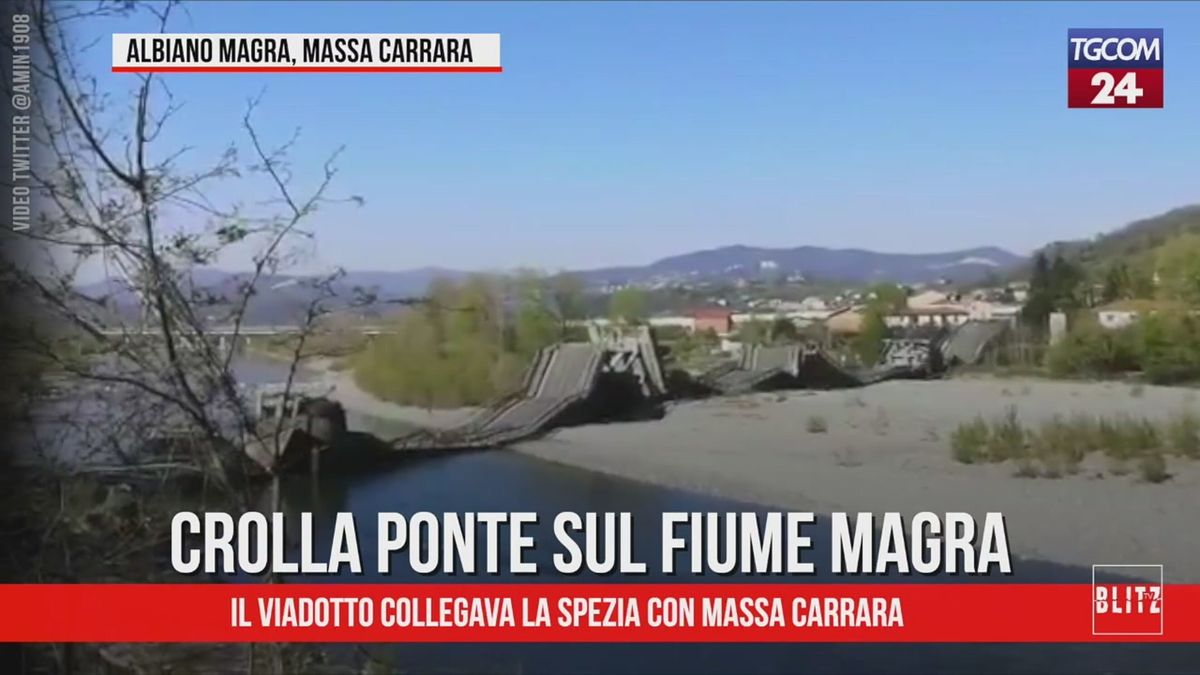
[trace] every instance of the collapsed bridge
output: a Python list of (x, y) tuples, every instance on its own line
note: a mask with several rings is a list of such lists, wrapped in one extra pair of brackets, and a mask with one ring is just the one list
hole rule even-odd
[[(498, 399), (460, 425), (445, 429), (421, 428), (391, 440), (373, 453), (415, 450), (481, 449), (526, 440), (558, 426), (661, 415), (661, 403), (668, 393), (656, 346), (647, 327), (630, 336), (593, 333), (591, 343), (558, 343), (539, 350), (524, 377), (521, 389)], [(331, 426), (322, 415), (300, 404), (277, 458), (262, 448), (247, 451), (257, 463), (272, 471), (295, 468), (345, 432), (344, 412)]]
[(745, 347), (739, 361), (718, 366), (701, 376), (701, 382), (719, 394), (732, 394), (781, 389), (831, 389), (863, 386), (889, 379), (926, 377), (940, 369), (940, 354), (928, 340), (899, 339), (886, 341), (879, 361), (871, 368), (852, 368), (842, 365), (817, 344), (755, 345)]
[[(360, 442), (353, 451), (337, 450), (338, 464), (353, 464), (353, 452), (367, 453), (359, 458), (369, 463), (401, 451), (467, 450), (489, 448), (530, 439), (560, 426), (661, 416), (669, 390), (650, 328), (642, 327), (633, 332), (604, 332), (593, 326), (589, 342), (558, 343), (541, 349), (530, 364), (520, 389), (498, 399), (460, 425), (444, 429), (419, 428), (364, 451)], [(755, 345), (745, 347), (738, 360), (718, 366), (697, 378), (702, 390), (712, 394), (733, 394), (783, 389), (833, 389), (863, 386), (890, 379), (924, 378), (941, 372), (947, 362), (972, 362), (1000, 331), (993, 326), (963, 327), (946, 341), (908, 338), (886, 340), (880, 358), (873, 366), (862, 368), (846, 367), (817, 344)], [(318, 454), (346, 435), (344, 410), (326, 414), (338, 405), (325, 401), (325, 414), (301, 403), (273, 407), (278, 415), (286, 406), (292, 419), (278, 456), (260, 447), (246, 451), (257, 463), (271, 471), (289, 470), (308, 461), (315, 471)]]

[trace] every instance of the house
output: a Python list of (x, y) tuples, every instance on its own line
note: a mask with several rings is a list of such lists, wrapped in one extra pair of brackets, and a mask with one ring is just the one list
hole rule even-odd
[(727, 335), (733, 331), (733, 312), (727, 308), (715, 307), (698, 309), (692, 313), (693, 329), (697, 333), (711, 330), (718, 335)]
[(997, 302), (989, 300), (974, 300), (966, 306), (971, 321), (1008, 321), (1012, 323), (1016, 321), (1022, 309), (1022, 305), (1010, 303)]
[(1141, 318), (1162, 311), (1189, 311), (1196, 313), (1195, 309), (1178, 302), (1160, 301), (1141, 299), (1127, 299), (1112, 302), (1095, 309), (1098, 321), (1102, 327), (1110, 329), (1120, 329), (1133, 324)]
[(912, 295), (907, 298), (907, 304), (909, 308), (918, 308), (936, 306), (960, 301), (962, 296), (946, 292), (943, 290), (929, 289), (916, 294)]
[(835, 311), (825, 319), (824, 324), (831, 335), (855, 335), (861, 332), (864, 318), (862, 307), (845, 307)]
[(911, 306), (906, 308), (895, 310), (884, 316), (884, 321), (887, 326), (893, 328), (910, 328), (922, 326), (956, 326), (967, 322), (970, 318), (970, 312), (961, 306), (949, 304), (941, 304), (915, 307)]
[(658, 328), (680, 328), (689, 331), (694, 330), (694, 319), (689, 316), (659, 315), (648, 318), (647, 322), (650, 326)]

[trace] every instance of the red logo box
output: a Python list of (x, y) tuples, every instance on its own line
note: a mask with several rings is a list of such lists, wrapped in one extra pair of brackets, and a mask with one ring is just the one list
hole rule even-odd
[[(1092, 602), (1093, 635), (1163, 635), (1163, 565), (1093, 565)], [(1097, 572), (1119, 574), (1136, 571), (1144, 573), (1148, 569), (1157, 570), (1158, 581), (1107, 583), (1097, 583), (1096, 578)]]
[(1164, 98), (1163, 71), (1159, 69), (1068, 69), (1068, 108), (1163, 108)]

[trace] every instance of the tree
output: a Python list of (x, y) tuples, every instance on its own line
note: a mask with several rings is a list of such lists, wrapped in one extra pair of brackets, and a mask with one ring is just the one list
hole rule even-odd
[(1159, 295), (1166, 300), (1182, 302), (1192, 305), (1200, 306), (1200, 234), (1187, 234), (1179, 237), (1168, 245), (1163, 247), (1157, 257), (1157, 267), (1159, 279)]
[(739, 341), (745, 344), (767, 344), (771, 342), (771, 323), (757, 319), (753, 319), (739, 324), (737, 331)]
[(1061, 255), (1057, 254), (1051, 267), (1049, 290), (1055, 306), (1058, 310), (1067, 310), (1074, 309), (1080, 306), (1081, 300), (1079, 293), (1084, 277), (1081, 269)]
[(907, 306), (907, 301), (908, 293), (904, 288), (895, 284), (887, 283), (882, 283), (869, 287), (867, 294), (869, 297), (873, 297), (873, 303), (878, 305), (884, 312), (901, 309)]
[(854, 340), (854, 351), (864, 365), (871, 365), (877, 363), (883, 351), (884, 341), (889, 333), (881, 311), (878, 307), (868, 307), (864, 313), (861, 330)]
[(1119, 262), (1110, 266), (1105, 274), (1102, 295), (1102, 300), (1107, 303), (1131, 297), (1132, 289), (1132, 282), (1128, 267), (1124, 262)]
[(563, 330), (562, 321), (552, 313), (546, 305), (538, 287), (531, 287), (526, 289), (521, 299), (515, 327), (516, 338), (515, 343), (516, 351), (523, 356), (530, 357), (540, 349), (561, 339)]
[[(424, 306), (405, 313), (397, 322), (394, 334), (380, 336), (353, 359), (355, 380), (363, 389), (383, 399), (406, 405), (419, 405), (427, 408), (485, 404), (519, 384), (521, 374), (537, 350), (562, 338), (559, 318), (547, 307), (545, 281), (533, 274), (525, 273), (506, 279), (475, 275), (459, 283), (446, 280), (433, 281)], [(506, 320), (504, 310), (515, 302), (515, 315)]]
[(587, 313), (584, 294), (585, 286), (582, 280), (578, 277), (568, 273), (560, 273), (551, 277), (547, 283), (554, 308), (564, 328), (568, 322), (581, 320), (585, 318)]
[[(295, 184), (306, 173), (288, 163), (295, 136), (271, 142), (255, 122), (256, 101), (250, 101), (242, 120), (241, 141), (232, 141), (210, 166), (185, 164), (187, 148), (164, 148), (161, 138), (180, 106), (155, 74), (133, 75), (130, 112), (126, 117), (108, 106), (115, 93), (97, 90), (97, 81), (76, 69), (82, 48), (71, 40), (70, 25), (100, 15), (150, 12), (166, 32), (173, 5), (103, 5), (94, 12), (34, 1), (31, 12), (39, 95), (35, 98), (33, 139), (44, 160), (33, 170), (32, 185), (38, 204), (36, 225), (17, 234), (44, 264), (36, 268), (5, 259), (2, 277), (36, 308), (40, 321), (21, 327), (24, 343), (68, 377), (106, 385), (95, 404), (110, 412), (100, 425), (92, 414), (83, 429), (88, 447), (104, 446), (134, 470), (143, 465), (148, 441), (169, 426), (197, 442), (187, 445), (195, 455), (173, 458), (207, 474), (215, 485), (230, 488), (239, 471), (239, 450), (249, 439), (278, 453), (284, 420), (268, 429), (257, 423), (231, 367), (249, 308), (264, 279), (281, 274), (303, 254), (302, 244), (312, 238), (301, 226), (319, 208), (335, 201), (326, 194), (336, 174), (336, 150), (316, 173), (313, 189), (301, 192)], [(289, 396), (307, 338), (319, 319), (341, 302), (333, 284), (342, 276), (339, 271), (297, 282), (307, 297), (294, 316), (298, 335), (284, 390)], [(197, 284), (195, 271), (218, 263), (234, 249), (249, 254), (253, 267), (222, 290)], [(265, 204), (250, 205), (217, 200), (219, 183), (232, 178), (272, 196)], [(94, 342), (103, 357), (82, 360), (61, 358), (64, 339)], [(89, 269), (108, 269), (107, 287), (98, 292), (79, 282), (80, 272)], [(219, 342), (210, 332), (214, 323), (230, 328), (228, 339)], [(122, 298), (135, 298), (140, 309), (131, 313)], [(189, 220), (209, 224), (184, 229), (176, 223)]]
[(772, 323), (770, 327), (770, 335), (772, 343), (786, 343), (798, 341), (798, 332), (795, 322), (783, 317), (778, 317)]
[(1066, 311), (1080, 307), (1079, 288), (1083, 280), (1082, 271), (1059, 253), (1051, 263), (1042, 251), (1035, 256), (1031, 272), (1030, 287), (1026, 304), (1022, 311), (1022, 318), (1030, 325), (1039, 330), (1044, 330), (1050, 314), (1057, 311)]
[(643, 290), (631, 287), (621, 289), (613, 293), (610, 299), (609, 314), (614, 321), (630, 324), (637, 324), (642, 322), (646, 319), (648, 311), (648, 298)]

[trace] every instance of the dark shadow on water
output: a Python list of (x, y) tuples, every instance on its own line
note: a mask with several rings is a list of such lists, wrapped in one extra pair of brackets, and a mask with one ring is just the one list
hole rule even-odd
[[(361, 576), (292, 578), (296, 582), (435, 583), (442, 582), (615, 583), (626, 582), (783, 583), (825, 583), (846, 581), (820, 570), (828, 565), (830, 542), (828, 519), (820, 519), (810, 532), (815, 542), (809, 559), (817, 563), (817, 576), (665, 576), (659, 573), (660, 519), (663, 511), (769, 511), (762, 507), (611, 477), (497, 450), (412, 457), (369, 473), (289, 478), (283, 485), (284, 509), (290, 513), (313, 510), (318, 528), (316, 542), (328, 541), (333, 514), (340, 511), (355, 512), (362, 559), (367, 573)], [(399, 645), (329, 646), (332, 653), (349, 660), (361, 659), (364, 653), (403, 672), (448, 673), (867, 673), (1196, 673), (1200, 668), (1200, 645), (933, 645), (841, 644), (535, 645)], [(394, 561), (394, 575), (375, 575), (376, 513), (383, 512), (535, 511), (543, 517), (531, 533), (544, 543), (529, 556), (544, 572), (516, 579), (504, 569), (499, 575), (420, 576), (410, 572), (403, 552)], [(639, 578), (582, 574), (566, 578), (553, 572), (552, 515), (562, 511), (590, 512), (627, 511), (634, 514), (634, 558), (647, 564), (652, 573)], [(949, 582), (1090, 583), (1091, 569), (1017, 558), (1012, 576), (972, 577), (911, 577), (888, 575), (861, 577), (863, 583), (938, 583)], [(677, 560), (677, 569), (690, 569), (682, 554)], [(1021, 533), (1009, 530), (1009, 542), (1020, 541)]]

